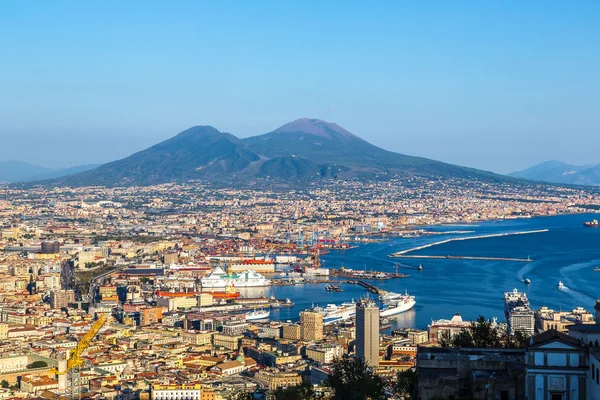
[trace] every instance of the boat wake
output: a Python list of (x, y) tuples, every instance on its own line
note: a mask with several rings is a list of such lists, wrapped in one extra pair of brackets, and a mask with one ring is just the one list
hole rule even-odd
[(570, 288), (566, 286), (558, 290), (569, 295), (578, 301), (582, 306), (586, 307), (595, 303), (595, 300), (591, 297), (581, 292), (571, 289)]
[(597, 265), (599, 261), (595, 259), (588, 262), (578, 263), (566, 266), (560, 269), (559, 272), (565, 283), (565, 288), (563, 291), (584, 304), (594, 304), (596, 299), (582, 291), (572, 289), (570, 287), (579, 288), (581, 282), (584, 286), (589, 283), (587, 279), (582, 280), (577, 278), (579, 277), (580, 271), (584, 271), (593, 267), (591, 266)]
[(522, 267), (517, 273), (517, 279), (522, 282), (523, 282), (526, 276), (530, 274), (530, 272), (534, 270), (536, 264), (534, 261), (533, 263), (529, 263)]

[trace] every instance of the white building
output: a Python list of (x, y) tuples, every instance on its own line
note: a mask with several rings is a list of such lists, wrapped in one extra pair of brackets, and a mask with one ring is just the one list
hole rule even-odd
[(527, 400), (583, 400), (588, 399), (587, 394), (588, 388), (587, 381), (588, 369), (586, 349), (580, 345), (579, 340), (554, 330), (550, 330), (530, 338), (529, 343), (526, 347), (526, 361), (527, 365), (526, 380)]
[(587, 388), (588, 400), (600, 400), (600, 348), (593, 348), (589, 350), (589, 366), (587, 382), (588, 384)]
[(202, 389), (201, 385), (197, 384), (191, 385), (154, 385), (151, 394), (151, 400), (201, 400)]

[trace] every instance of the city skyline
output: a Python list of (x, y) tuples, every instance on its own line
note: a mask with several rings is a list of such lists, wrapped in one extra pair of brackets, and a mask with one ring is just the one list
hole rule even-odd
[(594, 97), (599, 85), (595, 72), (600, 62), (597, 52), (590, 51), (600, 32), (593, 19), (599, 5), (583, 3), (565, 10), (559, 2), (449, 5), (439, 2), (417, 5), (382, 3), (364, 10), (357, 3), (293, 5), (270, 3), (258, 8), (240, 3), (221, 5), (182, 3), (176, 9), (159, 3), (128, 3), (78, 4), (67, 2), (33, 6), (16, 2), (2, 4), (0, 34), (11, 39), (0, 44), (7, 57), (0, 82), (4, 89), (0, 101), (0, 133), (5, 151), (0, 160), (15, 159), (53, 168), (114, 161), (166, 139), (193, 125), (210, 125), (240, 137), (265, 133), (299, 117), (312, 117), (334, 122), (376, 145), (393, 151), (506, 174), (552, 158), (579, 165), (600, 163), (595, 153), (598, 121)]

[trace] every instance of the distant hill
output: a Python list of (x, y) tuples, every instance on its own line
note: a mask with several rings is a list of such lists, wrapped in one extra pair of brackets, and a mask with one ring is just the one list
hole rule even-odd
[(22, 182), (61, 177), (68, 175), (77, 173), (98, 167), (98, 165), (86, 165), (73, 167), (65, 169), (53, 169), (39, 166), (20, 161), (0, 161), (0, 182)]
[(558, 161), (547, 161), (521, 171), (513, 172), (510, 176), (545, 182), (564, 184), (589, 185), (600, 185), (600, 164), (593, 166), (589, 165), (579, 166), (572, 165)]
[(315, 119), (304, 118), (292, 122), (264, 135), (240, 139), (228, 133), (223, 133), (210, 126), (195, 126), (172, 138), (123, 159), (106, 164), (89, 171), (44, 182), (53, 185), (79, 186), (90, 185), (117, 186), (124, 185), (145, 185), (169, 182), (196, 180), (224, 182), (248, 182), (261, 178), (284, 182), (361, 177), (382, 177), (400, 174), (425, 176), (433, 178), (476, 178), (489, 181), (505, 181), (511, 178), (479, 170), (457, 166), (423, 158), (404, 155), (384, 150), (369, 143), (335, 124)]
[(98, 167), (102, 164), (88, 164), (84, 165), (76, 166), (64, 169), (52, 170), (49, 172), (31, 177), (26, 181), (35, 181), (47, 179), (57, 178), (87, 171)]

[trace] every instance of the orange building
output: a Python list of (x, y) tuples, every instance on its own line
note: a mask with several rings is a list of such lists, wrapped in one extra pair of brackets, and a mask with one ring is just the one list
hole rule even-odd
[(140, 310), (140, 326), (145, 326), (153, 324), (162, 322), (162, 307), (148, 307)]

